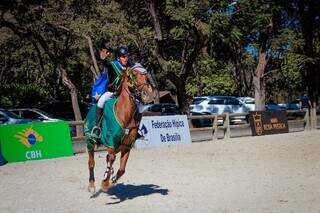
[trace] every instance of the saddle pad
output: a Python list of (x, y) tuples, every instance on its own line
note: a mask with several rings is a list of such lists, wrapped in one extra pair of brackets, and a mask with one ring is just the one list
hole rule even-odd
[[(115, 109), (115, 105), (117, 101), (117, 99), (116, 98), (112, 98), (105, 102), (103, 113), (103, 115), (101, 125), (101, 143), (110, 148), (117, 150), (120, 146), (124, 136), (124, 130), (120, 124), (116, 116)], [(91, 131), (96, 124), (96, 105), (95, 105), (91, 107), (85, 120), (84, 130), (85, 134), (86, 137), (90, 137)]]

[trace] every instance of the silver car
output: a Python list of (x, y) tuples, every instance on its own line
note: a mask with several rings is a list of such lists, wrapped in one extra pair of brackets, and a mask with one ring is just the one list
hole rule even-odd
[(22, 124), (32, 122), (36, 120), (26, 119), (22, 118), (17, 115), (16, 114), (5, 109), (0, 108), (0, 124)]
[(41, 110), (36, 108), (20, 108), (18, 109), (10, 109), (10, 111), (18, 115), (23, 118), (28, 119), (29, 119), (46, 122), (52, 122), (59, 121), (59, 119), (54, 118), (52, 115)]

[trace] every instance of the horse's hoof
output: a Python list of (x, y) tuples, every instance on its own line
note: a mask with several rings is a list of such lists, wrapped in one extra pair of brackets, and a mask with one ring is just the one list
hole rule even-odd
[(92, 194), (96, 193), (96, 188), (94, 183), (92, 182), (90, 182), (88, 186), (88, 192), (90, 192)]
[(108, 180), (103, 180), (101, 183), (101, 189), (103, 192), (107, 192), (111, 184), (110, 183)]

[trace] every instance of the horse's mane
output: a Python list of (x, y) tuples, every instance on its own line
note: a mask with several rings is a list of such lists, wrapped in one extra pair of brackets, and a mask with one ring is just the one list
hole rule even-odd
[(124, 71), (121, 76), (121, 80), (118, 87), (116, 89), (115, 94), (114, 92), (115, 96), (119, 96), (121, 94), (123, 87), (124, 79), (126, 79), (128, 77), (127, 72), (128, 71)]

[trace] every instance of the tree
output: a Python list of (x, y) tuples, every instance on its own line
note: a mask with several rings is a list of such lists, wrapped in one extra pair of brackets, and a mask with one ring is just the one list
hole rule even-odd
[[(87, 92), (93, 78), (86, 74), (90, 66), (90, 62), (88, 59), (88, 52), (87, 38), (92, 37), (95, 41), (99, 41), (103, 38), (112, 38), (110, 42), (110, 46), (120, 43), (125, 43), (130, 35), (127, 31), (126, 21), (123, 15), (119, 9), (119, 5), (115, 2), (105, 3), (105, 1), (50, 1), (5, 1), (0, 4), (1, 13), (0, 26), (1, 30), (9, 30), (6, 34), (11, 38), (19, 41), (21, 45), (21, 49), (28, 47), (28, 53), (38, 57), (34, 60), (34, 68), (29, 65), (24, 67), (27, 72), (33, 68), (33, 72), (36, 77), (44, 75), (42, 85), (48, 86), (48, 90), (52, 90), (53, 99), (65, 99), (67, 94), (61, 84), (61, 82), (66, 85), (70, 93), (76, 120), (82, 120), (78, 104), (78, 98), (79, 92), (76, 87), (86, 88)], [(7, 72), (11, 72), (17, 67), (21, 67), (21, 63), (16, 62), (9, 56), (5, 61), (7, 65), (9, 61), (11, 66), (5, 66), (1, 73)], [(4, 46), (11, 47), (10, 42), (3, 42)], [(18, 59), (23, 58), (18, 53)], [(17, 82), (22, 78), (18, 77)], [(20, 72), (24, 76), (25, 72)], [(34, 80), (29, 83), (34, 83)]]
[[(155, 33), (153, 54), (159, 64), (161, 69), (163, 72), (165, 77), (173, 83), (177, 89), (179, 107), (185, 113), (189, 111), (188, 100), (186, 89), (186, 84), (187, 80), (192, 74), (194, 64), (203, 46), (203, 34), (201, 26), (203, 24), (199, 18), (197, 18), (200, 4), (196, 1), (185, 2), (167, 1), (165, 3), (159, 4), (154, 0), (150, 0), (148, 3), (148, 9), (152, 18), (154, 33)], [(164, 48), (169, 45), (172, 48)]]
[(302, 0), (292, 0), (288, 6), (288, 12), (294, 16), (299, 22), (299, 26), (301, 27), (301, 32), (304, 40), (303, 53), (307, 58), (304, 68), (305, 72), (303, 74), (304, 80), (308, 83), (305, 85), (314, 106), (318, 103), (320, 94), (320, 70), (318, 65), (320, 60), (317, 56), (319, 54), (319, 50), (316, 49), (316, 41), (319, 37), (320, 23), (319, 19), (320, 17), (320, 6), (317, 0), (312, 0), (308, 1)]

